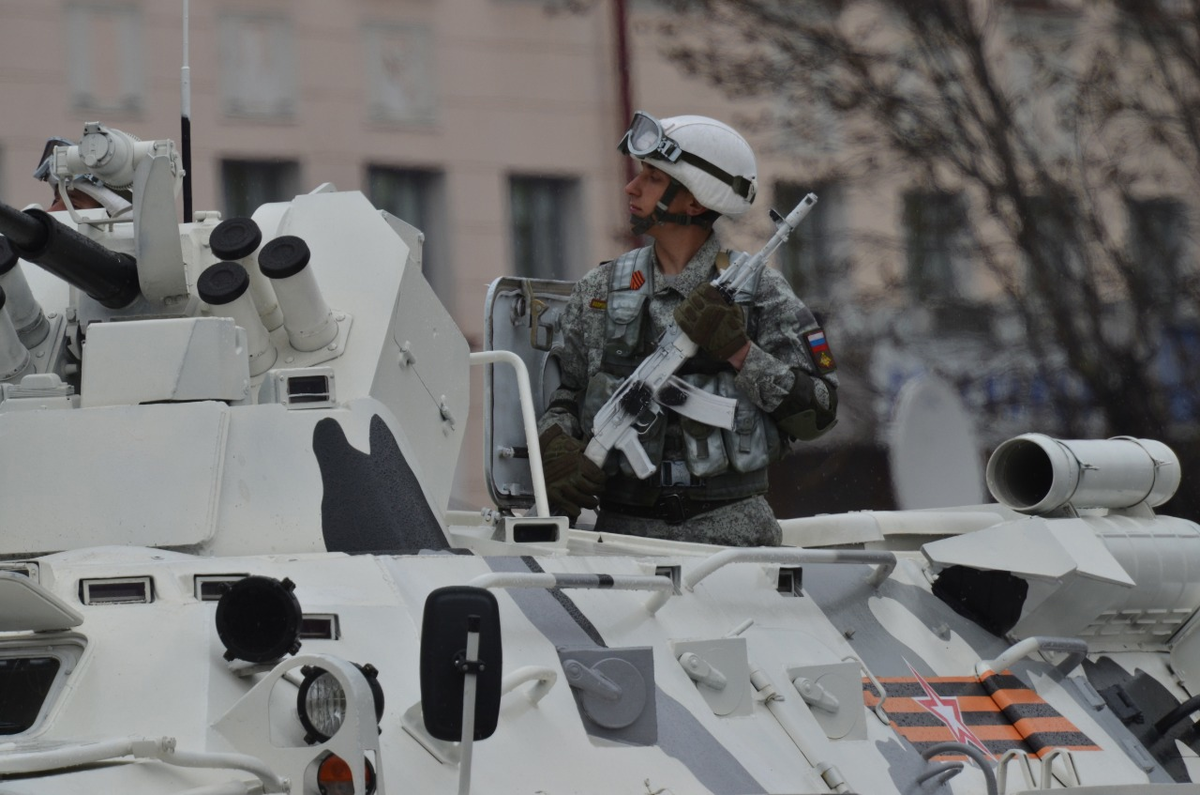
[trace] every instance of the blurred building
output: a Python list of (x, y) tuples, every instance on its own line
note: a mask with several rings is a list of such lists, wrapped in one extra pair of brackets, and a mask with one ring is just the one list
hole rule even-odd
[[(194, 208), (219, 210), (227, 217), (247, 214), (263, 202), (284, 200), (325, 183), (364, 191), (377, 204), (426, 232), (424, 272), (475, 348), (481, 343), (484, 301), (490, 281), (504, 274), (570, 279), (628, 247), (625, 159), (615, 149), (630, 114), (621, 89), (623, 65), (637, 103), (662, 116), (687, 111), (721, 115), (723, 106), (704, 85), (685, 81), (655, 55), (654, 44), (636, 37), (622, 66), (613, 6), (606, 3), (586, 14), (549, 13), (543, 0), (338, 0), (332, 3), (258, 0), (218, 3), (197, 0), (189, 4), (188, 42)], [(84, 123), (95, 119), (144, 138), (180, 138), (183, 0), (0, 0), (0, 181), (0, 199), (16, 206), (49, 202), (47, 188), (30, 178), (50, 135), (78, 139)], [(627, 29), (635, 32), (650, 3), (633, 0)], [(466, 492), (479, 496), (482, 472), (464, 472)], [(467, 433), (474, 446), (482, 434)]]

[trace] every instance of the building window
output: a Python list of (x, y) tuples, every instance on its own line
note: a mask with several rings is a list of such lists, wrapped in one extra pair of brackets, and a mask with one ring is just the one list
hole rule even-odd
[[(1037, 292), (1046, 293), (1048, 297), (1083, 280), (1084, 276), (1082, 249), (1076, 230), (1077, 207), (1074, 201), (1068, 198), (1036, 196), (1028, 198), (1029, 217), (1022, 219), (1024, 225), (1031, 228), (1033, 252), (1026, 252), (1027, 274), (1028, 282)], [(1044, 277), (1040, 279), (1034, 269), (1040, 266), (1045, 269)]]
[(963, 285), (969, 266), (971, 240), (965, 196), (957, 193), (913, 191), (903, 196), (903, 219), (906, 241), (907, 283), (912, 297), (917, 300), (960, 300), (963, 296)]
[(277, 160), (222, 160), (221, 171), (225, 217), (249, 217), (261, 205), (266, 203), (292, 200), (298, 192), (299, 180), (299, 165), (295, 161)]
[(141, 112), (144, 83), (142, 53), (144, 46), (141, 15), (137, 7), (125, 5), (72, 5), (67, 7), (67, 66), (72, 102), (76, 110), (127, 114)]
[(1045, 4), (1044, 13), (1021, 13), (1014, 17), (1008, 36), (1012, 44), (1006, 53), (1003, 84), (1011, 106), (1012, 126), (1026, 140), (1035, 142), (1039, 152), (1047, 161), (1074, 158), (1078, 142), (1075, 131), (1079, 116), (1080, 89), (1077, 77), (1078, 70), (1072, 58), (1076, 51), (1062, 44), (1079, 40), (1083, 23), (1079, 11), (1068, 11), (1051, 3)]
[(289, 119), (295, 112), (296, 94), (294, 44), (291, 26), (287, 19), (278, 16), (231, 13), (224, 13), (219, 20), (219, 34), (222, 107), (228, 115), (236, 117)]
[(781, 273), (786, 277), (796, 294), (807, 303), (819, 304), (831, 297), (837, 274), (844, 271), (844, 247), (840, 245), (842, 236), (836, 229), (836, 221), (842, 205), (841, 190), (837, 185), (828, 183), (814, 187), (790, 182), (777, 182), (774, 187), (774, 209), (782, 215), (789, 214), (810, 191), (817, 194), (819, 201), (784, 244), (778, 250), (778, 261)]
[(1173, 302), (1188, 269), (1190, 230), (1187, 206), (1183, 203), (1172, 198), (1156, 198), (1145, 200), (1133, 200), (1128, 203), (1129, 223), (1128, 249), (1134, 271), (1132, 282), (1136, 290), (1140, 289), (1150, 302)]
[(364, 30), (364, 54), (366, 61), (366, 71), (369, 117), (376, 121), (401, 123), (430, 124), (435, 120), (437, 92), (434, 77), (435, 51), (432, 31), (425, 25), (372, 24)]
[(579, 181), (572, 179), (526, 176), (511, 176), (510, 181), (510, 213), (513, 245), (514, 271), (519, 276), (549, 279), (567, 279), (577, 272), (574, 253), (582, 250), (580, 235), (582, 213), (580, 208)]
[(367, 166), (367, 196), (376, 207), (388, 212), (420, 230), (426, 235), (422, 253), (422, 272), (444, 304), (449, 307), (454, 285), (448, 269), (449, 261), (446, 250), (447, 233), (445, 221), (444, 182), (443, 175), (436, 170), (377, 166)]

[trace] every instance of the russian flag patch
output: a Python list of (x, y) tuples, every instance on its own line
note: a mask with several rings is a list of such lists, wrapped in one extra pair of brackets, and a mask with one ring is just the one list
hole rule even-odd
[(831, 352), (823, 329), (817, 328), (804, 333), (804, 338), (816, 367), (821, 374), (826, 374), (836, 370), (836, 365)]

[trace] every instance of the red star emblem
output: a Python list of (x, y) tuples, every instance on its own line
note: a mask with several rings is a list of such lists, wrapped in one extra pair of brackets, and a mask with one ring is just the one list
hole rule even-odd
[(983, 743), (971, 730), (963, 720), (958, 698), (952, 697), (944, 697), (935, 692), (931, 685), (905, 660), (907, 666), (926, 694), (924, 698), (914, 698), (913, 701), (930, 713), (948, 727), (957, 742), (974, 746), (990, 757), (991, 753)]

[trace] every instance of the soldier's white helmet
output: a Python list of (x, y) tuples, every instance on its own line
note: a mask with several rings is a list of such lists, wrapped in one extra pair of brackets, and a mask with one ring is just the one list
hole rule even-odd
[(56, 197), (72, 192), (82, 193), (92, 198), (114, 218), (130, 211), (132, 195), (129, 189), (114, 188), (92, 174), (87, 174), (72, 176), (60, 176), (54, 173), (53, 164), (54, 153), (57, 148), (75, 146), (69, 139), (55, 137), (47, 140), (41, 157), (33, 175), (35, 179), (45, 182), (51, 186)]
[(727, 124), (704, 116), (686, 115), (667, 118), (660, 121), (638, 110), (619, 146), (620, 151), (663, 171), (687, 188), (701, 205), (723, 215), (734, 217), (742, 215), (749, 209), (757, 192), (756, 163), (753, 151), (744, 138)]

